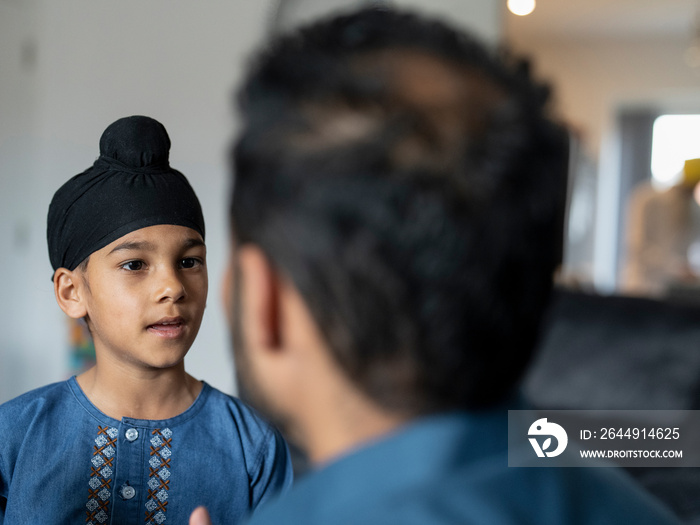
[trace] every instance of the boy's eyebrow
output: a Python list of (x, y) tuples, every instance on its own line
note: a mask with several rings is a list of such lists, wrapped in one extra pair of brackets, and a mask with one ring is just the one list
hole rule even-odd
[(201, 246), (205, 246), (205, 244), (203, 240), (198, 238), (189, 238), (184, 242), (183, 247), (183, 248), (187, 249), (192, 247)]
[[(108, 255), (112, 254), (119, 251), (132, 250), (141, 250), (152, 251), (156, 249), (156, 247), (153, 243), (146, 241), (127, 241), (116, 246), (110, 251)], [(198, 246), (205, 246), (205, 243), (201, 239), (195, 238), (187, 238), (183, 244), (183, 248), (187, 249)]]
[(111, 250), (108, 255), (110, 255), (118, 251), (129, 250), (155, 250), (155, 245), (147, 241), (128, 241), (118, 245)]

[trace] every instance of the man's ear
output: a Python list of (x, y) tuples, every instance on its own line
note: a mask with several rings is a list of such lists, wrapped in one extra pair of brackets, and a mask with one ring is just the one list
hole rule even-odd
[(280, 312), (282, 291), (280, 277), (268, 258), (259, 247), (252, 245), (244, 245), (237, 249), (237, 253), (241, 282), (237, 284), (242, 287), (240, 305), (243, 310), (240, 314), (244, 324), (244, 332), (252, 345), (259, 346), (274, 350), (280, 348), (283, 343), (283, 337)]
[(71, 271), (65, 268), (59, 268), (54, 275), (54, 288), (56, 299), (60, 307), (69, 317), (77, 319), (87, 316), (87, 309), (85, 303), (85, 281), (79, 276), (75, 270)]

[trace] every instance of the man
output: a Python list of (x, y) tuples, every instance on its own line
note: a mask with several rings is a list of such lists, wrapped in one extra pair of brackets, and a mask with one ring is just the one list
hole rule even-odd
[[(613, 470), (513, 468), (507, 466), (507, 408), (520, 406), (516, 387), (532, 352), (560, 254), (567, 143), (565, 131), (546, 117), (547, 89), (532, 82), (524, 65), (492, 54), (466, 36), (439, 23), (388, 10), (369, 10), (323, 22), (276, 42), (258, 58), (240, 96), (245, 127), (234, 151), (235, 187), (231, 215), (234, 247), (226, 295), (240, 380), (250, 398), (306, 450), (315, 469), (284, 496), (252, 517), (252, 524), (613, 523), (672, 523), (672, 518)], [(190, 523), (207, 523), (205, 510), (197, 509)]]

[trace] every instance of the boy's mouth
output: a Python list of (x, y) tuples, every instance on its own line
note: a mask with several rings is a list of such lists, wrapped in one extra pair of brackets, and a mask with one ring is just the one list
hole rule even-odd
[(155, 335), (166, 338), (176, 338), (183, 334), (185, 326), (185, 320), (181, 317), (174, 317), (170, 318), (164, 318), (155, 323), (148, 326), (147, 330)]

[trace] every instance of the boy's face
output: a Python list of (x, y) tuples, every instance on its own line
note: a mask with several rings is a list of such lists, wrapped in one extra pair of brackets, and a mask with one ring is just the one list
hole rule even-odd
[(208, 288), (205, 245), (200, 234), (187, 227), (171, 225), (156, 225), (131, 232), (92, 254), (85, 271), (79, 270), (83, 300), (98, 356), (117, 361), (131, 367), (146, 369), (161, 369), (180, 365), (198, 333), (205, 307)]

